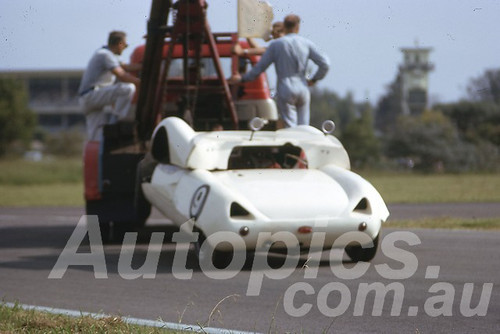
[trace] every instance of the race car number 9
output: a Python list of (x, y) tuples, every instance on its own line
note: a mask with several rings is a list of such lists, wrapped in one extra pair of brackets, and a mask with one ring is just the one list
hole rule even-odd
[(195, 192), (192, 198), (190, 208), (190, 217), (196, 219), (198, 218), (202, 211), (207, 198), (209, 193), (210, 187), (207, 185), (201, 185)]

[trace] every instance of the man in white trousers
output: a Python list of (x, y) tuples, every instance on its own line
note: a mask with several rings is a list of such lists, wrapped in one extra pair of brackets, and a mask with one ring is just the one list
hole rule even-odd
[[(86, 116), (87, 130), (87, 136), (89, 141), (100, 141), (102, 138), (102, 132), (104, 124), (111, 124), (126, 118), (129, 112), (132, 100), (136, 90), (136, 85), (140, 85), (140, 79), (126, 71), (133, 71), (140, 70), (141, 64), (127, 65), (120, 63), (119, 57), (127, 46), (126, 35), (123, 31), (112, 31), (109, 35), (107, 45), (97, 50), (91, 58), (83, 75), (78, 92), (80, 104), (82, 107)], [(103, 108), (107, 106), (113, 106), (110, 112)]]
[[(285, 17), (284, 22), (284, 27), (285, 35), (272, 41), (266, 49), (258, 63), (248, 72), (241, 76), (238, 74), (234, 75), (229, 79), (230, 83), (237, 83), (250, 81), (254, 80), (272, 64), (274, 63), (277, 76), (277, 104), (280, 115), (283, 120), (286, 127), (293, 127), (299, 125), (309, 125), (310, 117), (310, 93), (308, 86), (314, 85), (316, 81), (323, 79), (327, 73), (330, 65), (329, 58), (324, 54), (309, 40), (298, 35), (300, 24), (300, 19), (297, 15), (291, 14)], [(310, 58), (318, 67), (316, 72), (310, 80), (306, 80), (306, 75), (307, 63)]]

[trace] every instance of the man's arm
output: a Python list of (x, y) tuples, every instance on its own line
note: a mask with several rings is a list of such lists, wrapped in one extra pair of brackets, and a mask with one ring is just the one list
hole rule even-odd
[(266, 48), (257, 46), (258, 47), (252, 47), (247, 49), (243, 49), (240, 44), (236, 44), (233, 48), (233, 53), (241, 57), (242, 56), (247, 55), (245, 56), (258, 55), (262, 55), (266, 50)]
[(132, 83), (136, 85), (140, 85), (140, 79), (133, 75), (127, 72), (123, 67), (119, 66), (115, 67), (111, 71), (120, 81), (125, 82)]
[(130, 64), (120, 63), (121, 66), (125, 71), (130, 72), (134, 72), (141, 71), (142, 69), (142, 63), (138, 63)]
[(310, 52), (309, 57), (318, 67), (318, 69), (310, 81), (309, 79), (309, 85), (313, 85), (316, 81), (323, 79), (326, 75), (328, 71), (330, 66), (330, 62), (328, 57), (319, 51), (313, 43), (311, 43), (310, 48)]
[(274, 42), (273, 44), (272, 42), (269, 47), (266, 50), (259, 61), (255, 66), (253, 66), (251, 70), (242, 76), (242, 81), (253, 81), (273, 63), (274, 59), (275, 47), (273, 47)]

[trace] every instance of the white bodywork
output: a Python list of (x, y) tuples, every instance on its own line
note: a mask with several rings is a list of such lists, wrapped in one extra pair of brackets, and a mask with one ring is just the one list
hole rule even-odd
[[(371, 184), (350, 170), (349, 158), (341, 143), (334, 137), (309, 126), (302, 126), (274, 131), (253, 132), (247, 131), (194, 132), (182, 119), (172, 117), (164, 120), (157, 126), (153, 135), (153, 156), (160, 162), (155, 169), (150, 182), (142, 183), (143, 192), (152, 205), (179, 226), (191, 218), (195, 218), (195, 224), (207, 237), (219, 231), (228, 231), (243, 239), (247, 250), (253, 250), (273, 241), (273, 233), (285, 231), (304, 248), (315, 247), (330, 248), (336, 239), (345, 232), (358, 231), (360, 224), (366, 223), (365, 233), (373, 240), (378, 236), (382, 223), (388, 218), (389, 213), (382, 198)], [(258, 149), (276, 151), (280, 148), (302, 149), (301, 157), (307, 159), (307, 168), (245, 168), (240, 165), (236, 168), (230, 162), (239, 157), (235, 152)], [(326, 232), (325, 241), (320, 245), (311, 244), (312, 232)], [(259, 232), (270, 232), (268, 238), (259, 238)], [(301, 227), (309, 227), (309, 233), (299, 232)], [(241, 229), (247, 227), (247, 235), (240, 234)]]

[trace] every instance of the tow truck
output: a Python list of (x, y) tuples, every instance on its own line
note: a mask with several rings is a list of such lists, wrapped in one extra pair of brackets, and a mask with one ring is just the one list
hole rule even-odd
[[(84, 151), (84, 174), (86, 214), (98, 216), (103, 242), (121, 241), (125, 232), (143, 227), (151, 212), (151, 206), (145, 198), (140, 183), (150, 178), (157, 163), (149, 152), (151, 136), (156, 125), (164, 118), (174, 116), (182, 118), (197, 131), (246, 128), (248, 121), (257, 116), (269, 120), (268, 129), (276, 128), (277, 114), (276, 105), (272, 99), (266, 75), (262, 73), (257, 80), (232, 88), (225, 79), (238, 72), (244, 73), (247, 68), (259, 60), (259, 56), (239, 57), (231, 52), (236, 42), (247, 48), (246, 40), (239, 40), (237, 33), (213, 33), (207, 20), (208, 3), (204, 0), (153, 0), (147, 28), (146, 43), (136, 48), (131, 57), (131, 63), (142, 63), (142, 71), (137, 75), (142, 79), (135, 102), (135, 120), (104, 126), (102, 141), (87, 141)], [(169, 13), (173, 16), (173, 25), (168, 26)]]

